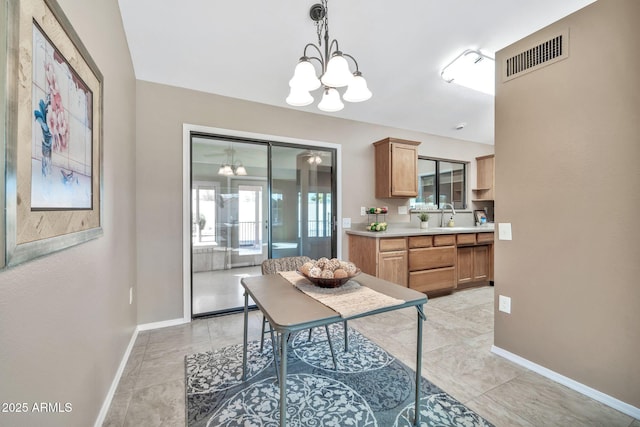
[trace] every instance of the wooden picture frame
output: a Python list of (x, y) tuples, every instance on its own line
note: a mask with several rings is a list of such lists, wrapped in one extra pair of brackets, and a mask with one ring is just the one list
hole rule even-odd
[(5, 259), (6, 231), (4, 227), (5, 221), (5, 167), (6, 163), (5, 158), (6, 149), (7, 121), (7, 81), (7, 46), (8, 26), (5, 24), (8, 23), (7, 10), (3, 1), (0, 10), (0, 46), (0, 271), (5, 267)]
[(60, 7), (55, 0), (7, 0), (8, 27), (7, 104), (6, 214), (6, 266), (12, 266), (102, 236), (102, 140), (103, 77)]
[(487, 222), (488, 220), (486, 214), (487, 213), (483, 210), (474, 210), (475, 223), (478, 224), (482, 224)]

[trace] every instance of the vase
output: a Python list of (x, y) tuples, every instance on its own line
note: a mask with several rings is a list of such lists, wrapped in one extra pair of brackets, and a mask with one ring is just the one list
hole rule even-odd
[(423, 229), (428, 229), (428, 221), (421, 221), (420, 224), (420, 228)]

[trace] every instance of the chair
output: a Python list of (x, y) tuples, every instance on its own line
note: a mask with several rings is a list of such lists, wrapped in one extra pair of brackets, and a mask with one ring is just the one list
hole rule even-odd
[[(261, 267), (263, 275), (270, 274), (276, 274), (282, 271), (293, 271), (297, 270), (305, 263), (312, 260), (306, 256), (295, 256), (263, 260)], [(328, 328), (325, 324), (325, 329), (332, 357), (334, 368), (337, 369), (337, 364)], [(261, 341), (260, 346), (260, 350), (262, 353), (264, 342), (265, 326), (268, 322), (263, 314)], [(276, 346), (274, 340), (273, 330), (269, 324), (269, 331), (272, 341), (272, 346), (275, 362), (275, 350)], [(312, 328), (309, 331), (309, 339), (311, 338)], [(346, 325), (345, 323), (345, 337), (346, 335)]]

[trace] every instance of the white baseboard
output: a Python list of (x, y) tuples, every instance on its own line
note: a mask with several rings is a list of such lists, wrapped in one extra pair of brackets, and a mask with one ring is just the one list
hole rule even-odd
[(541, 375), (602, 403), (636, 419), (640, 419), (640, 409), (599, 391), (549, 369), (528, 360), (508, 351), (492, 345), (491, 352)]
[(121, 360), (120, 364), (112, 382), (111, 386), (104, 401), (95, 423), (93, 427), (101, 427), (105, 419), (112, 402), (116, 390), (131, 353), (139, 332), (149, 330), (156, 329), (188, 323), (190, 322), (190, 320), (182, 318), (170, 320), (150, 323), (138, 325), (134, 330), (127, 348)]
[(138, 325), (137, 330), (139, 331), (143, 331), (157, 329), (171, 326), (175, 326), (191, 322), (190, 320), (182, 318), (177, 318), (179, 319), (175, 319), (157, 322), (142, 324)]
[(126, 350), (122, 358), (118, 368), (102, 406), (95, 423), (93, 427), (101, 427), (104, 422), (113, 398), (120, 380), (129, 358), (131, 352), (137, 338), (139, 329), (136, 327), (132, 335)]

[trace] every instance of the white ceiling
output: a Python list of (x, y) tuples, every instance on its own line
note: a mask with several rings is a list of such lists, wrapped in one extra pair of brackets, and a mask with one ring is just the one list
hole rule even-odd
[[(329, 0), (329, 35), (339, 41), (341, 50), (354, 56), (374, 96), (367, 102), (350, 104), (345, 102), (345, 108), (337, 113), (324, 113), (317, 109), (319, 90), (313, 93), (316, 103), (300, 109), (310, 112), (489, 144), (494, 140), (494, 104), (492, 96), (444, 82), (440, 77), (440, 70), (466, 48), (478, 48), (494, 57), (496, 51), (595, 1), (593, 0), (404, 0), (392, 2), (388, 0)], [(206, 0), (118, 0), (137, 79), (197, 90), (287, 108), (288, 83), (305, 44), (317, 41), (316, 28), (309, 16), (309, 8), (320, 0), (234, 1)], [(468, 124), (462, 131), (454, 129), (461, 121)]]

